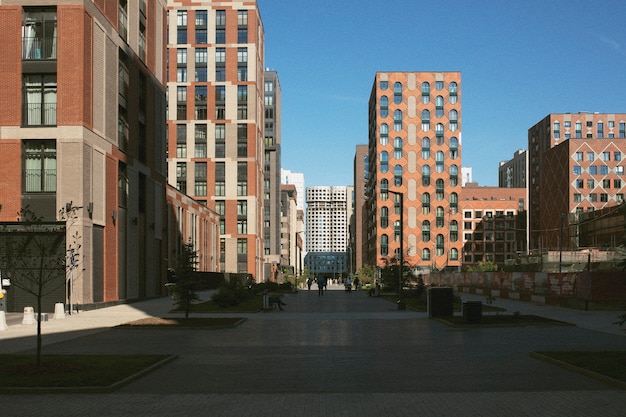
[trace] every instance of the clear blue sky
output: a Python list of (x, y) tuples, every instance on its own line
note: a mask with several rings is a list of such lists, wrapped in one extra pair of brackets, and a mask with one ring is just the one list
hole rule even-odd
[(527, 130), (550, 113), (580, 112), (626, 113), (626, 0), (526, 0), (517, 2), (502, 0), (450, 0), (441, 2), (414, 0), (258, 0), (265, 31), (266, 66), (278, 72), (282, 90), (282, 166), (295, 172), (304, 172), (306, 185), (351, 185), (353, 181), (352, 167), (356, 144), (367, 144), (368, 101), (376, 71), (460, 71), (462, 75), (462, 165), (473, 167), (473, 179), (481, 185), (497, 185), (498, 162), (510, 159), (517, 149), (527, 149)]

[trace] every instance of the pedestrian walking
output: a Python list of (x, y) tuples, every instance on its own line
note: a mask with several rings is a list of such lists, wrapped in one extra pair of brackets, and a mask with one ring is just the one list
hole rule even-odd
[(317, 279), (318, 291), (318, 296), (323, 296), (324, 294), (324, 290), (326, 286), (326, 278), (322, 277), (318, 277)]
[(306, 283), (309, 291), (311, 290), (312, 283), (312, 279), (311, 278), (307, 278), (307, 279)]

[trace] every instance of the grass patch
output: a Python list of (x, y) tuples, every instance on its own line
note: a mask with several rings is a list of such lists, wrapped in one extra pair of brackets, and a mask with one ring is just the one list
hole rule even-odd
[(234, 327), (245, 319), (240, 318), (235, 318), (219, 317), (215, 318), (211, 317), (206, 318), (200, 317), (178, 318), (168, 318), (153, 317), (136, 320), (117, 327), (144, 328), (172, 328), (176, 327), (191, 328), (223, 328)]
[(13, 354), (0, 355), (0, 392), (16, 388), (80, 388), (84, 389), (109, 387), (154, 367), (171, 357), (167, 355), (43, 355), (41, 366), (37, 368), (35, 355)]
[[(263, 299), (261, 295), (256, 295), (248, 299), (242, 300), (239, 304), (231, 306), (223, 307), (211, 300), (192, 304), (190, 308), (190, 312), (203, 313), (226, 312), (257, 312), (263, 309)], [(184, 311), (181, 309), (176, 309), (171, 312), (179, 312)]]
[(546, 351), (544, 352), (533, 352), (531, 356), (548, 361), (571, 370), (578, 371), (592, 377), (616, 384), (622, 388), (626, 388), (626, 351)]

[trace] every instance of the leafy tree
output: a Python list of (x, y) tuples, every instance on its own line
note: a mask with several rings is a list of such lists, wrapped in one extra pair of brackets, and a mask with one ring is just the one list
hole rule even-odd
[[(34, 296), (37, 301), (37, 338), (36, 365), (41, 367), (42, 341), (41, 327), (42, 303), (43, 298), (53, 293), (65, 285), (64, 270), (69, 264), (69, 256), (72, 256), (74, 268), (79, 258), (78, 254), (80, 237), (77, 232), (71, 238), (70, 250), (66, 251), (65, 229), (57, 223), (46, 223), (27, 206), (18, 213), (21, 224), (8, 230), (8, 225), (3, 228), (4, 235), (0, 247), (4, 265), (11, 274), (11, 284), (23, 291)], [(66, 220), (66, 228), (72, 219), (76, 219), (76, 212), (80, 207), (71, 207), (68, 211), (62, 210), (61, 217)]]
[(498, 265), (494, 263), (491, 261), (481, 261), (474, 267), (468, 266), (468, 272), (483, 272), (498, 271), (499, 269)]
[(383, 287), (384, 287), (398, 291), (398, 284), (402, 285), (403, 288), (408, 282), (408, 278), (410, 275), (410, 266), (405, 257), (402, 267), (402, 273), (399, 284), (399, 275), (400, 261), (395, 257), (388, 258), (382, 258), (384, 265), (381, 271), (381, 280)]
[(377, 278), (377, 269), (373, 266), (368, 264), (364, 264), (357, 272), (356, 274), (363, 285), (368, 284), (372, 284)]
[(193, 301), (199, 300), (196, 290), (198, 285), (198, 279), (195, 273), (197, 262), (197, 253), (192, 243), (183, 244), (183, 248), (179, 256), (175, 269), (176, 282), (172, 289), (172, 295), (174, 299), (175, 306), (184, 310), (185, 314), (185, 318), (189, 318), (190, 307)]

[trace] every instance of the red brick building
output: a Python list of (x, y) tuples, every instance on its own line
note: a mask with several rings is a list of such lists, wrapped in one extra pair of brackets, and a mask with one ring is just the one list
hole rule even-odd
[(519, 254), (525, 254), (526, 248), (526, 209), (525, 205), (526, 197), (526, 188), (520, 188), (478, 187), (476, 183), (468, 183), (462, 190), (461, 195), (460, 208), (463, 218), (462, 228), (463, 236), (463, 267), (474, 266), (481, 262), (491, 262), (503, 267), (507, 259), (513, 259)]
[(529, 180), (529, 224), (530, 232), (529, 249), (536, 250), (575, 249), (579, 246), (579, 231), (577, 226), (583, 213), (617, 205), (624, 201), (624, 193), (626, 189), (626, 178), (623, 173), (626, 162), (626, 114), (567, 113), (549, 115), (528, 130)]
[(364, 212), (367, 224), (364, 234), (366, 245), (365, 263), (382, 266), (385, 259), (396, 257), (400, 250), (400, 236), (403, 236), (404, 259), (411, 265), (441, 269), (458, 269), (461, 265), (462, 241), (459, 228), (463, 218), (459, 208), (461, 156), (461, 74), (457, 72), (377, 72), (369, 101), (369, 168), (367, 184), (367, 200)]
[[(0, 6), (0, 29), (4, 37), (0, 47), (0, 78), (4, 87), (0, 99), (0, 221), (16, 221), (16, 213), (27, 206), (46, 221), (64, 221), (69, 207), (78, 217), (68, 225), (67, 236), (79, 236), (79, 267), (73, 278), (74, 303), (86, 305), (162, 294), (168, 263), (175, 262), (175, 253), (168, 253), (168, 217), (166, 189), (166, 116), (165, 66), (166, 0), (140, 1), (49, 2), (37, 7), (26, 1)], [(208, 222), (211, 214), (201, 214)]]
[(214, 1), (202, 0), (192, 2), (169, 0), (168, 5), (168, 116), (168, 183), (216, 212), (220, 217), (220, 239), (219, 262), (221, 272), (252, 274), (257, 281), (263, 280), (264, 246), (264, 101), (264, 31), (256, 1), (244, 2), (229, 0)]

